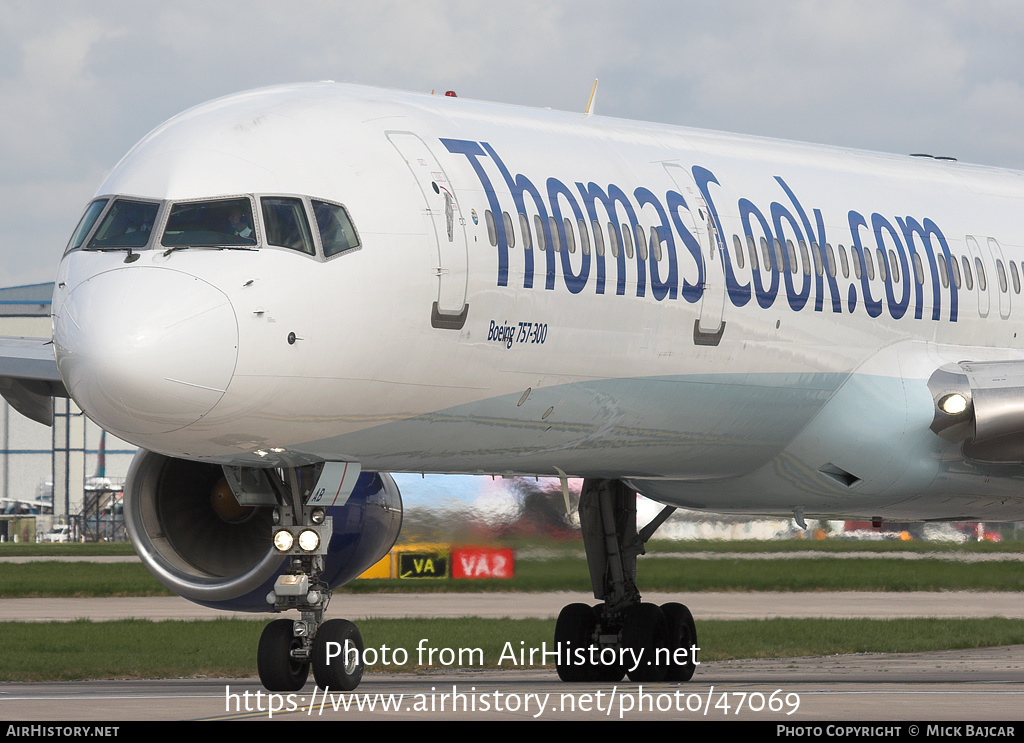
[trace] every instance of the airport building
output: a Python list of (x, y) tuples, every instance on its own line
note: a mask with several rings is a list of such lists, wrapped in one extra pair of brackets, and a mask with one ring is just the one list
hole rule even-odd
[[(136, 448), (108, 434), (86, 418), (73, 402), (67, 399), (54, 399), (54, 427), (48, 427), (24, 417), (0, 399), (0, 421), (2, 441), (0, 450), (0, 539), (25, 541), (50, 532), (54, 526), (70, 524), (70, 537), (116, 538), (120, 509), (120, 490)], [(49, 337), (51, 333), (50, 309), (53, 283), (46, 283), (0, 289), (0, 335), (20, 337)]]

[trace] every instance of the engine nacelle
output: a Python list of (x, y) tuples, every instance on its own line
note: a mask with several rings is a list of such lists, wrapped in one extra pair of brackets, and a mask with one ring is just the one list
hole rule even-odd
[[(173, 458), (141, 449), (132, 462), (124, 488), (124, 512), (127, 531), (140, 558), (157, 579), (177, 595), (208, 607), (236, 611), (272, 611), (265, 598), (288, 565), (287, 559), (272, 547), (273, 508), (268, 506), (236, 509), (228, 514), (214, 502), (224, 475), (219, 465)], [(333, 518), (333, 535), (329, 543), (323, 578), (333, 589), (353, 579), (386, 555), (400, 534), (403, 507), (397, 486), (389, 474), (362, 472), (346, 505), (326, 509)]]

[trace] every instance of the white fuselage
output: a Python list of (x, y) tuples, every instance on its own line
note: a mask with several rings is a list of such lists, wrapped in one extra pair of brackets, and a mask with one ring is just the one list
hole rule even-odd
[[(1017, 328), (1024, 304), (1020, 288), (1024, 175), (926, 158), (909, 158), (324, 83), (253, 91), (194, 108), (153, 131), (120, 162), (96, 195), (139, 198), (161, 204), (149, 244), (136, 251), (69, 250), (61, 264), (53, 305), (57, 359), (67, 387), (80, 406), (104, 428), (147, 449), (184, 458), (263, 466), (334, 460), (358, 461), (367, 470), (586, 476), (624, 479), (658, 501), (711, 509), (949, 518), (1024, 518), (1020, 466), (975, 464), (929, 430), (935, 405), (926, 381), (948, 362), (1024, 359)], [(327, 200), (345, 206), (359, 235), (359, 248), (330, 258), (261, 243), (253, 250), (192, 248), (169, 251), (159, 242), (170, 204), (196, 199), (269, 194)]]

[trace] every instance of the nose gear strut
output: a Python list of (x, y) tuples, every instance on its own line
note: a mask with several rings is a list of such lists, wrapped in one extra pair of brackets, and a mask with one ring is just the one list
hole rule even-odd
[(296, 609), (301, 613), (298, 620), (280, 619), (269, 623), (262, 633), (258, 647), (257, 662), (260, 680), (268, 690), (284, 692), (300, 690), (306, 682), (311, 667), (319, 688), (350, 692), (357, 687), (363, 675), (363, 642), (357, 626), (345, 619), (323, 620), (333, 592), (322, 578), (328, 546), (333, 532), (333, 520), (321, 506), (302, 503), (312, 490), (302, 491), (298, 470), (287, 469), (288, 486), (275, 473), (270, 479), (278, 496), (273, 537), (275, 548), (290, 557), (289, 570), (278, 577), (273, 590), (267, 597), (275, 612)]

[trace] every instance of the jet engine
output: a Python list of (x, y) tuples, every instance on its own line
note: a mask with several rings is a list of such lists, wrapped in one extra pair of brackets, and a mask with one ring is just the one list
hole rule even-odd
[[(272, 547), (273, 506), (241, 506), (233, 496), (220, 465), (173, 458), (141, 449), (130, 467), (124, 491), (124, 510), (127, 531), (140, 558), (159, 581), (178, 595), (207, 607), (237, 611), (270, 611), (266, 598), (277, 578), (288, 567), (288, 559)], [(333, 517), (333, 532), (322, 578), (333, 588), (349, 582), (386, 555), (398, 537), (403, 516), (399, 489), (389, 474), (363, 472), (345, 504), (328, 508), (326, 514)], [(300, 469), (299, 474), (312, 478), (315, 473), (313, 467)]]

